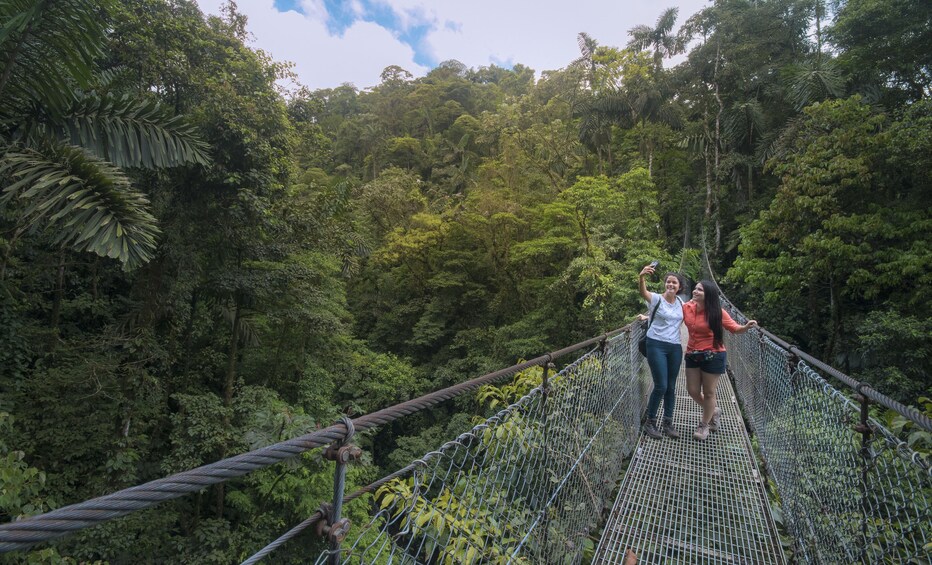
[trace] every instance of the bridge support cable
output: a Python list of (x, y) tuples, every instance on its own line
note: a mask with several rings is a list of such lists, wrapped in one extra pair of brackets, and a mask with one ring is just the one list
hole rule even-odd
[[(730, 364), (735, 367), (735, 386), (750, 428), (754, 429), (765, 465), (782, 502), (783, 524), (795, 539), (796, 558), (806, 562), (932, 562), (932, 459), (917, 452), (868, 412), (868, 402), (889, 409), (919, 429), (932, 432), (932, 420), (797, 348), (761, 327), (741, 335), (725, 334)], [(749, 319), (722, 294), (722, 304), (739, 324)], [(709, 277), (713, 276), (707, 253), (703, 252)]]
[[(327, 446), (343, 439), (348, 431), (347, 424), (340, 422), (329, 427), (269, 446), (83, 502), (67, 506), (39, 515), (0, 525), (0, 553), (20, 550), (154, 506), (278, 463), (310, 450)], [(614, 331), (530, 360), (352, 420), (355, 431), (363, 431), (392, 422), (402, 417), (436, 405), (465, 393), (472, 392), (487, 384), (499, 382), (527, 368), (537, 366), (544, 362), (592, 347), (607, 338), (625, 332), (630, 328), (621, 328)]]
[[(631, 453), (637, 440), (648, 380), (636, 349), (637, 331), (622, 333), (594, 349), (552, 377), (515, 402), (482, 424), (421, 458), (410, 472), (378, 488), (373, 503), (377, 511), (369, 523), (348, 538), (340, 557), (340, 563), (403, 562), (578, 562), (587, 546), (588, 537), (600, 520), (626, 455)], [(316, 563), (325, 564), (332, 556), (324, 551)]]
[[(764, 330), (753, 330), (744, 335), (725, 334), (730, 364), (758, 370), (736, 370), (736, 387), (750, 425), (755, 431), (761, 453), (782, 502), (784, 524), (796, 540), (796, 551), (800, 559), (809, 562), (928, 562), (932, 557), (932, 461), (916, 452), (876, 419), (869, 416), (868, 401), (895, 411), (921, 429), (929, 430), (929, 419), (799, 350)], [(748, 319), (723, 296), (723, 304), (738, 322)], [(831, 385), (829, 377), (851, 391), (847, 393)]]

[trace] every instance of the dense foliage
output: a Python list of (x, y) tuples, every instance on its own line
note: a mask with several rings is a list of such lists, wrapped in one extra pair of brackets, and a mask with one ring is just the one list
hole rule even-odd
[[(907, 404), (932, 395), (926, 363), (932, 357), (929, 294), (932, 289), (932, 183), (932, 19), (920, 0), (718, 0), (677, 27), (676, 9), (631, 30), (628, 46), (604, 46), (582, 32), (579, 59), (539, 74), (524, 66), (470, 68), (449, 60), (417, 80), (401, 67), (387, 67), (378, 86), (283, 92), (276, 84), (290, 68), (245, 45), (246, 22), (231, 1), (222, 17), (205, 17), (191, 0), (66, 0), (54, 2), (0, 2), (0, 458), (0, 522), (34, 514), (269, 444), (331, 423), (341, 414), (360, 415), (626, 324), (641, 307), (636, 288), (637, 269), (652, 259), (675, 268), (683, 248), (706, 245), (731, 297), (765, 326)], [(13, 562), (113, 561), (228, 563), (243, 558), (313, 512), (330, 494), (330, 468), (317, 452), (9, 560)], [(462, 431), (485, 404), (470, 398), (409, 418), (362, 439), (368, 458), (353, 468), (350, 483), (365, 484)], [(282, 548), (277, 559), (304, 562), (317, 542), (310, 535)], [(664, 69), (665, 58), (686, 53), (683, 64)]]

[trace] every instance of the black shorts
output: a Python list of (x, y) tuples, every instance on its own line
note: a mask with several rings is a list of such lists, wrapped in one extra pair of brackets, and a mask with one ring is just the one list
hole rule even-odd
[(703, 372), (711, 374), (724, 374), (726, 371), (726, 352), (700, 351), (702, 352), (690, 352), (685, 355), (685, 368), (698, 368)]

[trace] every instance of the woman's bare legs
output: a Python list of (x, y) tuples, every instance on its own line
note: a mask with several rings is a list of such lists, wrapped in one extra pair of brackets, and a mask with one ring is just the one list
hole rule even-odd
[(702, 390), (702, 374), (700, 368), (691, 368), (687, 367), (685, 370), (685, 374), (688, 394), (695, 402), (702, 406), (704, 402), (704, 398)]
[(716, 406), (716, 393), (721, 375), (701, 372), (701, 377), (703, 401), (699, 403), (703, 406), (702, 422), (707, 425), (713, 417)]
[(698, 368), (686, 368), (685, 373), (688, 393), (692, 399), (700, 405), (703, 409), (701, 421), (707, 425), (713, 417), (716, 406), (716, 394), (717, 388), (721, 375), (703, 372)]

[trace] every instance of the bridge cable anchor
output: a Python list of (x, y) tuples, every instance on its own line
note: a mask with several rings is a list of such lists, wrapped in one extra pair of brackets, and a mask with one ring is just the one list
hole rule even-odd
[(329, 562), (334, 565), (340, 563), (340, 546), (349, 533), (351, 522), (348, 518), (341, 517), (345, 489), (346, 469), (347, 464), (360, 458), (363, 452), (359, 446), (348, 444), (355, 434), (355, 427), (352, 421), (348, 416), (344, 415), (338, 421), (346, 427), (346, 432), (343, 438), (327, 447), (323, 454), (324, 459), (335, 461), (333, 503), (323, 503), (319, 509), (324, 518), (317, 525), (317, 534), (329, 540), (330, 550)]

